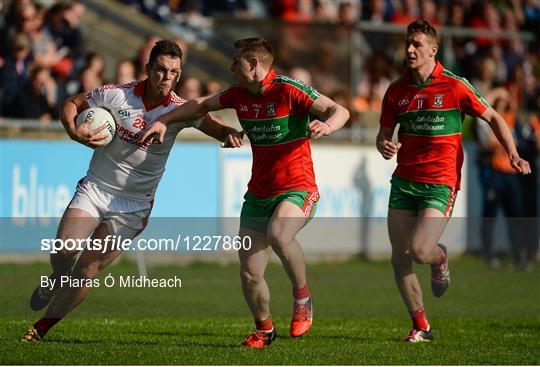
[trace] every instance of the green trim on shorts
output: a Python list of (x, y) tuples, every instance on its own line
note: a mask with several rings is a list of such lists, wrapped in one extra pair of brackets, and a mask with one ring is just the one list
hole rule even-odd
[(407, 180), (394, 175), (391, 180), (391, 190), (389, 202), (389, 208), (394, 209), (404, 209), (418, 212), (424, 209), (431, 208), (437, 209), (447, 217), (451, 217), (452, 212), (454, 207), (457, 190), (445, 185), (420, 183)]
[(272, 215), (278, 205), (284, 201), (288, 201), (294, 204), (308, 214), (306, 225), (312, 219), (316, 211), (319, 194), (303, 190), (296, 190), (287, 192), (268, 198), (261, 198), (257, 197), (248, 191), (244, 196), (244, 201), (241, 212), (240, 219), (240, 227), (262, 233), (266, 235), (269, 222)]

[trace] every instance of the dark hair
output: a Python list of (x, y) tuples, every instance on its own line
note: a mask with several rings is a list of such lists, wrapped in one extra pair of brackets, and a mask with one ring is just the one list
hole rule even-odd
[(252, 53), (262, 62), (270, 66), (272, 65), (273, 61), (273, 49), (270, 43), (266, 39), (258, 37), (251, 38), (241, 39), (234, 42), (235, 49), (239, 50), (243, 53)]
[(25, 33), (19, 32), (12, 37), (10, 41), (10, 46), (11, 50), (17, 51), (24, 50), (31, 50), (31, 42), (32, 42), (29, 36)]
[(152, 65), (156, 61), (157, 57), (161, 55), (165, 55), (170, 56), (174, 58), (176, 57), (180, 58), (180, 62), (182, 63), (182, 52), (180, 48), (177, 43), (171, 40), (161, 40), (156, 42), (151, 51), (149, 59), (149, 64)]
[(35, 80), (39, 73), (43, 72), (44, 71), (49, 72), (49, 69), (43, 66), (36, 66), (31, 68), (30, 73), (29, 79), (31, 80)]
[(423, 33), (429, 38), (436, 44), (438, 44), (438, 38), (437, 33), (434, 27), (427, 21), (423, 19), (419, 19), (407, 25), (407, 34), (419, 33)]

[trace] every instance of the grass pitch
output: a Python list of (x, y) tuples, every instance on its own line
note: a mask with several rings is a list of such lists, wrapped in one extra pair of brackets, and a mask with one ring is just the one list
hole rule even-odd
[[(355, 261), (339, 264), (308, 265), (310, 287), (314, 295), (315, 318), (312, 330), (304, 337), (295, 339), (288, 336), (288, 325), (292, 304), (288, 279), (279, 265), (271, 264), (267, 271), (272, 297), (271, 305), (279, 337), (270, 347), (259, 351), (241, 349), (239, 345), (254, 326), (242, 298), (237, 265), (196, 264), (182, 267), (170, 266), (150, 267), (149, 276), (156, 278), (169, 278), (176, 275), (182, 279), (182, 288), (126, 288), (101, 286), (92, 290), (86, 300), (74, 312), (52, 329), (43, 342), (30, 344), (17, 341), (24, 333), (26, 325), (36, 320), (42, 314), (32, 312), (27, 305), (28, 299), (40, 276), (48, 274), (50, 268), (45, 264), (24, 265), (4, 264), (0, 267), (0, 364), (161, 364), (200, 364), (211, 365), (252, 364), (305, 364), (416, 365), (507, 364), (540, 365), (540, 271), (520, 272), (510, 268), (495, 271), (487, 269), (481, 261), (469, 257), (451, 262), (452, 284), (446, 295), (440, 300), (430, 295), (428, 267), (416, 267), (424, 290), (425, 306), (437, 339), (433, 343), (409, 344), (401, 341), (410, 328), (410, 322), (394, 283), (391, 267), (388, 263), (371, 263)], [(105, 270), (115, 277), (137, 274), (135, 264), (121, 262)]]

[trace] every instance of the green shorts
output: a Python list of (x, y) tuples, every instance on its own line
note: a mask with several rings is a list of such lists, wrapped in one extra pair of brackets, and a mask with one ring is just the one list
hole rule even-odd
[(433, 208), (438, 210), (443, 213), (446, 217), (450, 217), (454, 207), (457, 190), (446, 185), (434, 184), (428, 184), (413, 182), (393, 175), (391, 182), (391, 190), (389, 202), (389, 208), (394, 209), (403, 209), (412, 210), (416, 212), (428, 208)]
[(298, 206), (303, 212), (306, 218), (306, 223), (310, 221), (315, 214), (317, 203), (320, 197), (318, 192), (312, 192), (301, 190), (296, 191), (289, 191), (270, 198), (258, 198), (248, 191), (245, 195), (240, 218), (240, 227), (250, 229), (262, 233), (266, 235), (269, 222), (272, 215), (278, 204), (284, 201), (288, 201)]

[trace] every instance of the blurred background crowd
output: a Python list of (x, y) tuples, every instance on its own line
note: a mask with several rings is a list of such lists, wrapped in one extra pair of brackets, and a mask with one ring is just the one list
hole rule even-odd
[[(505, 107), (510, 110), (538, 110), (540, 106), (540, 71), (538, 34), (540, 30), (540, 2), (536, 0), (506, 0), (492, 1), (470, 0), (355, 0), (351, 1), (281, 0), (266, 2), (257, 0), (219, 1), (189, 0), (122, 0), (132, 10), (164, 23), (179, 27), (178, 41), (187, 57), (189, 45), (210, 36), (202, 30), (218, 28), (214, 21), (215, 17), (231, 17), (240, 21), (250, 21), (245, 30), (251, 31), (262, 19), (269, 20), (269, 27), (279, 21), (282, 26), (266, 32), (263, 25), (260, 30), (275, 44), (277, 70), (304, 81), (348, 106), (354, 112), (350, 123), (359, 122), (358, 112), (380, 111), (382, 99), (387, 86), (403, 72), (403, 30), (406, 25), (419, 17), (429, 20), (434, 26), (452, 30), (469, 28), (488, 31), (481, 36), (467, 36), (457, 32), (447, 39), (444, 30), (439, 29), (442, 36), (439, 57), (448, 69), (469, 79), (482, 95), (487, 96), (495, 89), (503, 87), (512, 103)], [(24, 118), (36, 118), (45, 121), (58, 118), (58, 103), (68, 95), (88, 90), (107, 82), (120, 83), (144, 77), (144, 63), (157, 36), (149, 35), (138, 51), (134, 49), (132, 57), (116, 60), (114, 75), (105, 75), (105, 56), (87, 46), (80, 26), (86, 10), (85, 1), (13, 0), (4, 3), (0, 22), (1, 36), (0, 42), (1, 90), (0, 115)], [(217, 79), (202, 80), (185, 72), (178, 92), (185, 98), (191, 98), (225, 88)], [(530, 40), (514, 37), (506, 39), (496, 38), (506, 31), (527, 31), (534, 37)], [(388, 30), (388, 34), (364, 31), (357, 25), (368, 23), (372, 29), (378, 25)]]
[[(125, 83), (144, 78), (144, 66), (148, 60), (150, 49), (166, 30), (172, 34), (184, 52), (184, 70), (176, 93), (187, 99), (218, 92), (232, 81), (228, 75), (228, 59), (232, 52), (232, 40), (260, 34), (274, 43), (277, 71), (306, 82), (351, 110), (351, 120), (338, 138), (355, 143), (372, 144), (386, 87), (404, 71), (404, 35), (406, 25), (420, 17), (430, 21), (440, 32), (439, 58), (446, 68), (468, 79), (495, 109), (504, 115), (514, 132), (521, 154), (534, 165), (535, 173), (529, 181), (517, 182), (500, 179), (497, 173), (514, 176), (511, 170), (498, 164), (499, 147), (483, 124), (467, 120), (464, 126), (464, 138), (476, 140), (479, 148), (478, 163), (483, 189), (483, 214), (489, 217), (501, 204), (507, 216), (536, 216), (538, 176), (536, 166), (540, 149), (540, 1), (535, 0), (277, 0), (126, 0), (106, 1), (0, 0), (0, 116), (21, 119), (32, 119), (44, 124), (58, 124), (60, 103), (68, 96), (93, 89), (105, 83)], [(134, 34), (139, 43), (126, 54), (114, 53), (122, 47), (121, 35), (111, 39), (105, 51), (92, 36), (105, 21), (122, 24), (136, 15), (153, 20), (152, 27), (165, 30)], [(508, 199), (508, 191), (517, 187), (524, 193), (519, 205)], [(485, 252), (490, 259), (490, 226), (488, 222), (484, 231)], [(121, 6), (120, 11), (104, 16), (105, 7)], [(90, 13), (103, 17), (85, 26)]]

